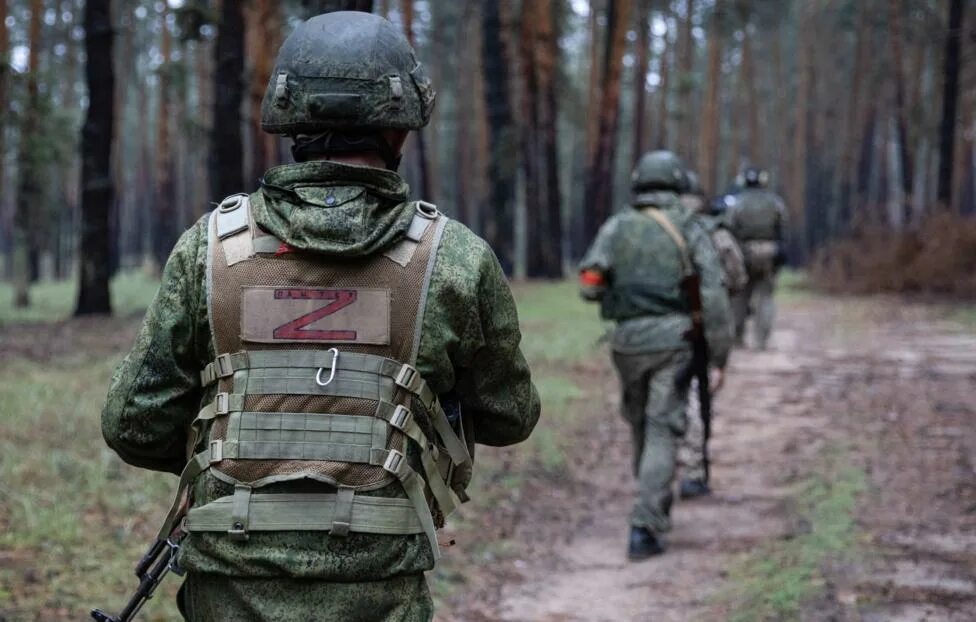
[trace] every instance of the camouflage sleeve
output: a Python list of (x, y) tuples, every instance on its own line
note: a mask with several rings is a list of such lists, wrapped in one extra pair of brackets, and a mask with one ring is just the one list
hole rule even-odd
[(476, 303), (480, 326), (480, 337), (469, 361), (457, 371), (456, 386), (462, 402), (463, 411), (472, 415), (476, 442), (487, 445), (502, 446), (521, 442), (527, 438), (539, 419), (541, 408), (539, 395), (531, 380), (530, 370), (520, 348), (521, 334), (515, 301), (502, 269), (494, 253), (485, 245), (481, 260)]
[(103, 435), (108, 444), (124, 461), (137, 467), (179, 473), (185, 463), (186, 430), (199, 408), (202, 390), (199, 375), (202, 359), (207, 356), (207, 345), (199, 346), (197, 336), (206, 330), (204, 284), (206, 245), (206, 221), (205, 217), (179, 239), (166, 264), (160, 287), (148, 309), (132, 350), (123, 360), (113, 376), (101, 420)]
[(599, 301), (603, 296), (611, 277), (612, 257), (611, 258), (612, 241), (619, 223), (616, 217), (611, 217), (600, 229), (595, 239), (579, 264), (580, 276), (599, 275), (598, 279), (586, 278), (581, 278), (580, 289), (580, 296), (587, 301)]
[(703, 310), (707, 336), (713, 365), (720, 368), (726, 365), (733, 340), (733, 327), (731, 307), (725, 287), (722, 267), (714, 245), (708, 233), (703, 227), (696, 223), (690, 229), (688, 241), (693, 261), (701, 279), (701, 289)]

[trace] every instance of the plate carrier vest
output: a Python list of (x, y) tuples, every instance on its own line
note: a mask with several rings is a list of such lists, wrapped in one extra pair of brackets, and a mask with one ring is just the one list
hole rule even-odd
[[(291, 251), (276, 238), (258, 229), (251, 214), (251, 202), (264, 201), (260, 193), (227, 197), (209, 219), (207, 278), (208, 315), (217, 358), (200, 373), (204, 388), (216, 384), (217, 394), (192, 423), (188, 451), (189, 461), (181, 476), (177, 498), (159, 535), (165, 540), (188, 504), (190, 485), (204, 471), (235, 487), (233, 494), (190, 509), (182, 520), (185, 532), (225, 532), (233, 539), (246, 540), (251, 531), (313, 530), (343, 538), (350, 532), (403, 535), (425, 533), (436, 561), (439, 556), (435, 530), (466, 496), (464, 490), (471, 473), (471, 459), (459, 420), (453, 427), (437, 398), (415, 367), (428, 290), (440, 239), (447, 220), (433, 205), (420, 202), (405, 238), (381, 254), (348, 260)], [(307, 479), (335, 486), (335, 494), (259, 492), (269, 484)], [(383, 488), (396, 481), (401, 483), (407, 498), (367, 496), (356, 493)], [(204, 450), (194, 453), (204, 437)]]

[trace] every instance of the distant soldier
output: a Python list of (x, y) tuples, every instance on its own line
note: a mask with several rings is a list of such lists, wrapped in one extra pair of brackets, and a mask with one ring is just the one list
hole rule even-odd
[(677, 446), (687, 427), (688, 388), (679, 388), (676, 378), (688, 369), (693, 354), (687, 337), (693, 326), (690, 299), (684, 285), (699, 277), (703, 319), (710, 338), (712, 363), (719, 371), (719, 383), (731, 342), (731, 315), (718, 258), (705, 228), (682, 207), (678, 195), (686, 186), (685, 166), (675, 154), (659, 150), (643, 155), (633, 175), (633, 206), (607, 220), (579, 266), (583, 298), (601, 302), (601, 317), (618, 322), (611, 339), (613, 357), (622, 385), (622, 414), (631, 426), (634, 445), (633, 470), (639, 481), (639, 491), (631, 517), (629, 559), (636, 561), (664, 552), (663, 534), (671, 528), (670, 513)]
[(755, 310), (756, 343), (759, 349), (765, 349), (772, 329), (775, 311), (773, 299), (776, 273), (785, 262), (785, 249), (784, 240), (787, 229), (787, 214), (783, 200), (776, 194), (766, 189), (768, 184), (768, 172), (751, 166), (742, 173), (743, 190), (735, 198), (735, 205), (728, 212), (727, 220), (730, 230), (742, 245), (749, 277), (747, 286), (733, 301), (736, 319), (736, 338), (739, 343), (743, 342), (747, 317)]
[[(687, 188), (681, 196), (681, 202), (690, 213), (697, 215), (701, 223), (709, 233), (722, 265), (725, 287), (731, 299), (746, 287), (748, 278), (742, 251), (738, 243), (726, 226), (723, 216), (727, 206), (722, 196), (711, 202), (707, 201), (698, 176), (690, 169), (687, 173)], [(693, 415), (689, 418), (687, 431), (679, 451), (679, 462), (682, 468), (682, 477), (679, 488), (679, 496), (683, 499), (691, 499), (711, 494), (707, 474), (705, 427), (701, 415), (697, 392), (690, 393), (690, 410)]]
[(474, 442), (505, 446), (526, 439), (539, 417), (540, 402), (520, 347), (520, 331), (514, 299), (494, 253), (485, 242), (426, 202), (408, 201), (408, 186), (396, 172), (407, 134), (428, 124), (435, 98), (431, 84), (402, 31), (381, 17), (361, 12), (334, 12), (300, 23), (281, 47), (260, 115), (264, 131), (291, 137), (296, 163), (267, 170), (258, 191), (229, 197), (182, 236), (172, 252), (136, 343), (115, 374), (102, 419), (104, 437), (125, 461), (139, 467), (182, 474), (178, 499), (159, 534), (160, 547), (185, 534), (178, 564), (188, 572), (179, 601), (190, 621), (242, 620), (429, 621), (434, 612), (425, 576), (440, 555), (436, 531), (466, 493)]

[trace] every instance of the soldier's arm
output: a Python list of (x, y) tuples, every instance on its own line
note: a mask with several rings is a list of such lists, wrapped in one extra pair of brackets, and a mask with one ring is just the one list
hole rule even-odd
[(580, 294), (583, 299), (590, 301), (596, 301), (601, 300), (609, 285), (611, 262), (611, 242), (617, 227), (617, 218), (610, 218), (600, 229), (594, 241), (579, 264)]
[(457, 372), (456, 385), (464, 415), (472, 417), (476, 442), (487, 445), (502, 446), (521, 442), (527, 438), (539, 419), (541, 408), (538, 392), (532, 382), (529, 367), (520, 349), (521, 335), (515, 301), (501, 267), (493, 253), (486, 245), (480, 262), (476, 306), (476, 311), (480, 325), (480, 333), (469, 362)]
[(722, 369), (726, 364), (733, 341), (733, 327), (731, 307), (725, 287), (723, 273), (720, 260), (708, 233), (698, 224), (694, 222), (688, 236), (689, 247), (693, 262), (700, 277), (700, 283), (703, 311), (712, 364)]
[(107, 443), (124, 461), (137, 467), (179, 473), (185, 463), (186, 429), (197, 413), (203, 395), (199, 373), (207, 350), (198, 346), (198, 335), (207, 330), (203, 285), (205, 269), (206, 239), (206, 218), (181, 236), (166, 264), (159, 290), (149, 307), (133, 348), (120, 364), (113, 377), (101, 419), (103, 435)]

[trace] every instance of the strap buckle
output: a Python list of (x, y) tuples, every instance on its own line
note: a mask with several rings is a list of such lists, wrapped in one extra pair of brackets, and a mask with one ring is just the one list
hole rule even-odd
[(209, 450), (210, 456), (209, 461), (211, 464), (220, 463), (223, 459), (222, 450), (223, 440), (212, 440), (209, 444)]
[(389, 421), (390, 425), (404, 432), (412, 417), (412, 413), (409, 409), (402, 405), (397, 405), (395, 410)]
[(217, 357), (214, 362), (214, 369), (216, 377), (220, 379), (232, 376), (234, 372), (231, 356), (229, 353), (224, 353)]
[(419, 390), (420, 386), (423, 381), (417, 369), (408, 364), (404, 364), (399, 371), (395, 380), (395, 384), (411, 393), (415, 393)]
[(386, 459), (383, 465), (384, 470), (402, 479), (402, 475), (401, 470), (406, 464), (405, 458), (404, 454), (396, 450), (390, 450)]
[(214, 411), (216, 415), (227, 415), (230, 411), (229, 394), (225, 392), (221, 392), (216, 394), (214, 402)]

